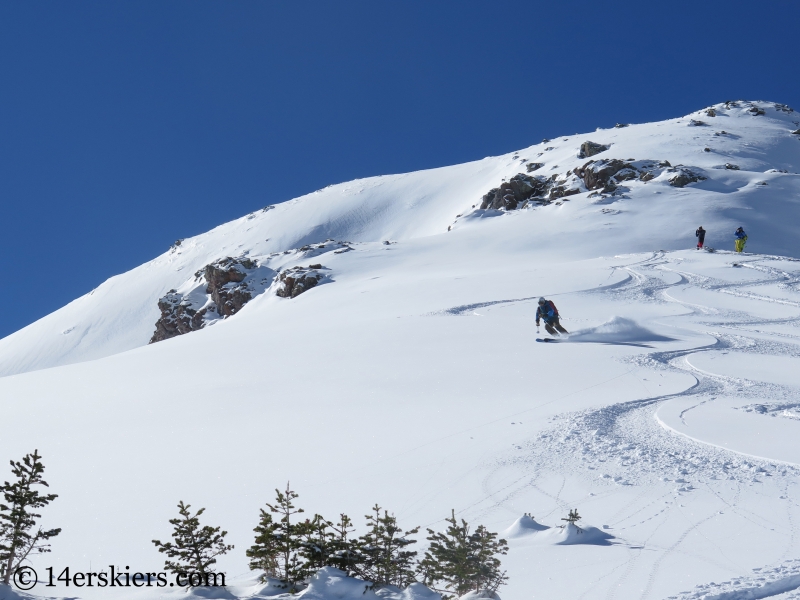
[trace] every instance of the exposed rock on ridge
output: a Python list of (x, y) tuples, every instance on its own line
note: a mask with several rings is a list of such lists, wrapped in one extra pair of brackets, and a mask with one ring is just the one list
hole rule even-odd
[(604, 145), (589, 141), (587, 141), (581, 144), (579, 155), (578, 153), (578, 158), (587, 158), (596, 155), (609, 149), (610, 146)]
[(539, 175), (532, 176), (520, 173), (484, 195), (479, 208), (483, 210), (489, 209), (510, 211), (523, 208), (533, 202), (542, 205), (548, 204), (554, 200), (587, 191), (599, 190), (605, 193), (613, 193), (622, 182), (634, 180), (648, 182), (667, 172), (669, 184), (675, 187), (683, 187), (687, 184), (707, 179), (696, 169), (680, 165), (673, 167), (668, 161), (601, 159), (590, 161), (563, 176), (558, 174), (547, 177)]
[(320, 264), (315, 264), (305, 268), (297, 266), (282, 272), (279, 277), (280, 286), (276, 292), (276, 296), (287, 298), (294, 298), (317, 285), (325, 276), (318, 271), (325, 268)]
[(248, 284), (244, 282), (248, 272), (254, 270), (257, 266), (253, 261), (247, 258), (235, 259), (230, 257), (205, 266), (203, 270), (204, 278), (208, 282), (206, 293), (210, 295), (219, 316), (231, 316), (240, 310), (253, 296)]
[(244, 257), (233, 258), (228, 257), (212, 263), (199, 270), (192, 279), (178, 289), (171, 290), (157, 302), (161, 315), (156, 324), (156, 329), (149, 343), (153, 343), (201, 329), (210, 323), (235, 314), (256, 295), (264, 291), (274, 281), (275, 271), (265, 267), (261, 267), (251, 259)]
[(202, 312), (192, 308), (190, 301), (174, 289), (172, 289), (157, 302), (162, 315), (156, 323), (156, 330), (148, 343), (153, 343), (181, 335), (196, 330), (201, 329), (204, 325), (203, 318), (206, 311), (203, 308)]

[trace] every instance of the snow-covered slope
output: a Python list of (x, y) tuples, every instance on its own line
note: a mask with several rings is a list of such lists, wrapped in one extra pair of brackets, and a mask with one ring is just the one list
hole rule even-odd
[[(611, 147), (592, 159), (650, 160), (691, 167), (708, 179), (683, 188), (669, 186), (669, 172), (650, 182), (631, 181), (615, 196), (590, 198), (587, 190), (560, 203), (504, 216), (521, 222), (507, 225), (533, 244), (552, 249), (562, 255), (592, 256), (607, 253), (684, 248), (692, 242), (694, 229), (702, 223), (709, 232), (709, 245), (731, 248), (732, 229), (743, 223), (750, 235), (749, 250), (795, 256), (800, 228), (797, 217), (800, 205), (800, 139), (800, 115), (772, 102), (715, 105), (716, 116), (708, 117), (706, 108), (683, 118), (562, 137), (520, 151), (467, 164), (402, 175), (377, 177), (333, 186), (227, 223), (205, 234), (188, 239), (152, 261), (114, 278), (58, 311), (0, 341), (0, 374), (10, 374), (98, 358), (148, 344), (159, 316), (158, 299), (172, 289), (178, 288), (205, 265), (224, 257), (247, 255), (255, 259), (331, 239), (375, 244), (384, 240), (405, 241), (441, 235), (454, 228), (445, 245), (463, 228), (492, 215), (473, 208), (487, 191), (523, 171), (530, 161), (544, 165), (531, 175), (565, 175), (591, 160), (578, 157), (582, 143), (590, 141)], [(486, 228), (481, 243), (504, 244), (509, 236)], [(764, 115), (752, 114), (754, 105), (764, 111)], [(592, 244), (575, 243), (590, 237)], [(739, 170), (725, 169), (725, 164), (737, 166)]]
[[(64, 527), (51, 553), (32, 562), (41, 575), (47, 566), (84, 570), (124, 564), (139, 572), (160, 571), (163, 560), (150, 541), (167, 537), (178, 500), (207, 508), (204, 518), (227, 529), (235, 549), (219, 566), (241, 584), (218, 597), (256, 597), (244, 552), (251, 545), (259, 510), (289, 479), (307, 511), (332, 517), (346, 511), (357, 523), (376, 501), (396, 514), (402, 526), (441, 528), (451, 509), (468, 521), (512, 534), (503, 598), (700, 598), (740, 592), (754, 598), (800, 589), (797, 487), (800, 482), (800, 379), (800, 253), (800, 142), (796, 115), (773, 105), (742, 103), (662, 123), (634, 125), (555, 140), (506, 156), (420, 173), (345, 183), (243, 218), (192, 239), (0, 342), (1, 459), (17, 458), (38, 447), (56, 500), (44, 515), (47, 525)], [(277, 280), (235, 314), (200, 330), (149, 345), (159, 315), (158, 300), (172, 289), (203, 295), (195, 272), (219, 259), (246, 255), (267, 274), (319, 263), (326, 280), (294, 299), (276, 296)], [(545, 165), (530, 174), (566, 173), (603, 158), (669, 162), (652, 180), (623, 180), (614, 191), (591, 190), (509, 211), (481, 210), (482, 196), (537, 161)], [(560, 344), (537, 343), (533, 313), (540, 294), (555, 300), (572, 334)], [(105, 598), (108, 590), (37, 588), (37, 594)], [(681, 188), (669, 184), (679, 164), (707, 178)], [(750, 235), (746, 254), (733, 255), (733, 230), (742, 224)], [(715, 253), (694, 251), (694, 230), (702, 223)], [(576, 158), (585, 140), (611, 147), (595, 157)], [(582, 531), (556, 528), (577, 507)], [(130, 595), (143, 599), (196, 597), (143, 590)]]

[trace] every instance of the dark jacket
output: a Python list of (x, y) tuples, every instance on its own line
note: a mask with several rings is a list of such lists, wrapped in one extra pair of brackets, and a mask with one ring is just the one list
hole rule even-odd
[(558, 316), (558, 311), (553, 302), (551, 301), (546, 301), (544, 305), (538, 305), (536, 313), (536, 323), (538, 324), (541, 318), (547, 323), (554, 321)]
[(701, 243), (702, 241), (703, 243), (706, 232), (702, 227), (701, 227), (696, 230), (696, 237), (698, 238)]

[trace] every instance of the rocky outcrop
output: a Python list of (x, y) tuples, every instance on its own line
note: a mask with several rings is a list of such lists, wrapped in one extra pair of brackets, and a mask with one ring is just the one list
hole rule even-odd
[(320, 264), (315, 264), (305, 268), (297, 266), (280, 273), (279, 278), (280, 286), (276, 292), (276, 296), (287, 298), (294, 298), (314, 287), (325, 277), (319, 270), (325, 268)]
[(629, 170), (630, 165), (619, 159), (606, 159), (598, 161), (590, 161), (581, 167), (575, 170), (576, 174), (583, 179), (585, 185), (588, 190), (606, 189), (613, 190), (618, 182), (612, 180), (616, 174), (624, 170)]
[(715, 108), (711, 107), (707, 109), (706, 110), (706, 115), (709, 117), (716, 117), (717, 115)]
[(602, 159), (598, 161), (590, 161), (574, 171), (583, 180), (585, 187), (589, 190), (600, 190), (606, 193), (612, 192), (623, 182), (637, 179), (644, 182), (651, 181), (664, 171), (672, 168), (668, 161), (625, 161), (618, 159)]
[(794, 135), (800, 135), (800, 129), (797, 130), (790, 132)]
[(747, 111), (750, 113), (754, 116), (756, 116), (765, 115), (765, 111), (761, 108), (755, 105), (754, 105)]
[(598, 154), (608, 150), (610, 146), (608, 146), (596, 143), (589, 141), (587, 141), (581, 144), (580, 151), (577, 158), (587, 158)]
[(204, 326), (203, 319), (206, 309), (198, 310), (192, 308), (190, 301), (173, 289), (157, 302), (162, 315), (156, 323), (156, 329), (149, 343), (153, 343), (161, 341), (200, 329)]
[(740, 170), (740, 167), (737, 165), (730, 163), (725, 163), (724, 168), (728, 170)]
[(155, 325), (156, 329), (149, 343), (154, 343), (204, 328), (211, 323), (238, 313), (252, 298), (266, 290), (273, 281), (276, 274), (274, 270), (259, 265), (254, 261), (246, 257), (228, 257), (209, 264), (195, 273), (194, 277), (177, 289), (172, 289), (157, 302), (161, 315)]
[(683, 187), (693, 182), (701, 181), (707, 179), (694, 169), (680, 165), (674, 167), (667, 161), (611, 159), (590, 160), (580, 167), (563, 175), (556, 174), (549, 177), (538, 175), (532, 176), (520, 173), (483, 196), (479, 209), (484, 210), (492, 209), (509, 211), (523, 208), (531, 203), (546, 205), (555, 200), (560, 199), (586, 191), (594, 191), (602, 193), (614, 193), (623, 182), (635, 180), (648, 182), (665, 173), (670, 174), (668, 181), (673, 187)]
[(543, 167), (545, 165), (542, 163), (532, 162), (528, 162), (530, 163), (527, 163), (526, 168), (528, 173), (533, 172)]
[(707, 179), (705, 177), (688, 168), (680, 166), (672, 170), (676, 172), (676, 174), (669, 178), (670, 185), (674, 187), (682, 188), (691, 183), (697, 182)]
[(689, 125), (690, 126), (703, 126), (708, 125), (703, 121), (699, 120), (691, 119)]
[(498, 188), (494, 188), (484, 195), (480, 207), (482, 209), (515, 210), (525, 201), (534, 197), (541, 197), (549, 190), (548, 179), (542, 176), (531, 176), (520, 173), (513, 177), (507, 182), (503, 182)]
[(249, 271), (254, 270), (258, 265), (248, 258), (235, 259), (230, 257), (210, 264), (203, 268), (203, 272), (207, 285), (206, 293), (209, 294), (220, 316), (231, 316), (240, 310), (253, 296), (248, 284), (244, 281)]

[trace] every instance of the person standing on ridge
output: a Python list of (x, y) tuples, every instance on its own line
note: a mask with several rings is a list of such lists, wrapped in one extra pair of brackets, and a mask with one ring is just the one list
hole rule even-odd
[(540, 323), (540, 319), (545, 321), (545, 328), (548, 333), (552, 335), (557, 335), (560, 333), (568, 333), (568, 331), (562, 327), (559, 321), (559, 314), (557, 309), (553, 302), (545, 299), (544, 297), (539, 297), (538, 306), (536, 313), (536, 326), (539, 327)]
[(735, 252), (739, 253), (743, 252), (748, 237), (742, 227), (739, 227), (735, 232)]
[(696, 231), (696, 237), (698, 238), (697, 249), (702, 249), (704, 244), (704, 240), (706, 232), (706, 229), (705, 231), (701, 225)]

